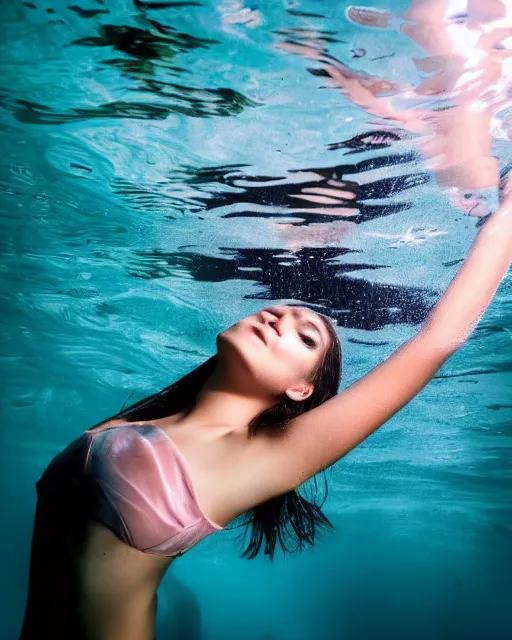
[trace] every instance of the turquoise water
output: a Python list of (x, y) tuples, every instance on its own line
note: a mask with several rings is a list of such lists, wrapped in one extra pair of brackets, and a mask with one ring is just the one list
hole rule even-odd
[[(2, 132), (0, 245), (2, 413), (0, 483), (3, 511), (0, 552), (2, 605), (1, 638), (15, 638), (23, 615), (35, 494), (34, 484), (53, 455), (91, 424), (175, 380), (214, 354), (217, 333), (270, 302), (299, 301), (336, 319), (343, 344), (343, 388), (366, 373), (413, 334), (455, 274), (477, 232), (479, 219), (463, 215), (436, 185), (408, 138), (389, 145), (337, 144), (374, 128), (368, 115), (312, 72), (314, 63), (277, 46), (284, 42), (320, 38), (333, 54), (359, 70), (412, 79), (413, 45), (390, 31), (377, 32), (350, 24), (343, 13), (349, 2), (169, 2), (162, 6), (125, 0), (89, 0), (78, 5), (36, 0), (1, 4), (0, 100)], [(446, 363), (425, 390), (387, 424), (329, 471), (330, 492), (324, 509), (337, 531), (300, 556), (240, 560), (237, 532), (226, 530), (203, 541), (170, 569), (159, 592), (158, 638), (246, 640), (510, 638), (512, 625), (512, 405), (511, 382), (512, 291), (508, 277), (470, 340)], [(357, 183), (359, 217), (302, 199), (334, 176)], [(400, 12), (408, 2), (381, 2), (378, 6)], [(503, 139), (495, 140), (496, 154), (508, 153)]]

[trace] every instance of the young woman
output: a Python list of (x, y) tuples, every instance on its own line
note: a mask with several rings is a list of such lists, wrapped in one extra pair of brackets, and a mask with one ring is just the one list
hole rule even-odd
[(174, 384), (85, 432), (52, 461), (37, 484), (38, 500), (33, 538), (28, 602), (21, 636), (24, 640), (45, 637), (56, 639), (139, 640), (155, 638), (156, 590), (170, 563), (205, 537), (223, 528), (243, 513), (251, 512), (252, 537), (244, 555), (254, 557), (265, 542), (264, 553), (273, 556), (278, 536), (284, 550), (288, 550), (283, 535), (287, 525), (299, 546), (314, 543), (316, 527), (330, 524), (318, 507), (297, 494), (298, 486), (336, 462), (376, 430), (420, 392), (448, 358), (463, 345), (491, 301), (512, 260), (512, 199), (509, 188), (498, 211), (483, 225), (462, 267), (419, 331), (387, 359), (342, 392), (338, 393), (342, 350), (330, 320), (303, 307), (275, 306), (243, 319), (218, 335), (216, 355)]

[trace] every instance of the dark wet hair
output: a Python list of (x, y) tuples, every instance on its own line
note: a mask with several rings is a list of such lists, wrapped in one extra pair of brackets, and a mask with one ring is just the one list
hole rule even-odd
[[(240, 526), (252, 525), (250, 542), (241, 556), (251, 559), (257, 556), (265, 539), (264, 554), (273, 559), (278, 538), (284, 552), (302, 551), (305, 544), (314, 545), (318, 527), (335, 529), (321, 509), (327, 497), (328, 490), (325, 472), (322, 472), (325, 485), (325, 496), (321, 503), (317, 504), (318, 488), (316, 475), (313, 479), (315, 488), (312, 502), (300, 495), (298, 490), (292, 490), (258, 505), (244, 514), (246, 518)], [(290, 420), (320, 405), (337, 393), (341, 378), (341, 346), (333, 324), (326, 316), (318, 314), (323, 320), (331, 339), (331, 344), (322, 361), (310, 378), (315, 387), (311, 395), (303, 401), (293, 401), (285, 395), (278, 403), (256, 416), (249, 425), (249, 435), (264, 431), (270, 434), (283, 430)], [(107, 420), (121, 419), (132, 422), (157, 420), (191, 408), (199, 392), (216, 368), (218, 355), (215, 355), (177, 381), (160, 391), (122, 410)], [(294, 549), (287, 546), (290, 539), (295, 542)]]

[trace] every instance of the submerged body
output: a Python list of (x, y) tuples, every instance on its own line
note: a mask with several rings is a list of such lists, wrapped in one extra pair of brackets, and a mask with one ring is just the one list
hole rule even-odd
[[(201, 505), (206, 505), (206, 511), (226, 523), (236, 518), (243, 478), (240, 469), (230, 468), (228, 448), (241, 461), (240, 439), (224, 437), (207, 443), (207, 450), (183, 431), (174, 433), (167, 419), (150, 424), (109, 424), (86, 432), (53, 460), (37, 484), (38, 500), (34, 530), (28, 603), (21, 638), (80, 638), (136, 640), (154, 639), (157, 589), (167, 569), (174, 560), (208, 535), (224, 528), (205, 514)], [(261, 500), (257, 486), (253, 483), (252, 500)], [(245, 482), (248, 492), (244, 498), (247, 504), (251, 499), (251, 482)], [(236, 500), (230, 500), (229, 487), (238, 487)], [(222, 467), (213, 464), (214, 459), (222, 460)], [(181, 450), (180, 445), (190, 456), (190, 462)]]

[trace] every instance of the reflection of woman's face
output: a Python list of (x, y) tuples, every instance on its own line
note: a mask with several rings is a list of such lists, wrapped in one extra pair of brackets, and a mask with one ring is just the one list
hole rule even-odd
[(465, 214), (475, 217), (484, 217), (490, 213), (487, 200), (483, 197), (466, 192), (466, 193), (457, 190), (450, 193), (449, 198), (451, 204), (455, 207), (463, 209)]
[[(228, 363), (228, 368), (236, 367), (236, 373), (252, 385), (257, 385), (266, 392), (280, 397), (290, 386), (304, 382), (320, 364), (331, 343), (331, 339), (322, 316), (302, 307), (279, 305), (266, 308), (241, 320), (218, 336), (218, 356)], [(245, 366), (240, 366), (240, 359)]]

